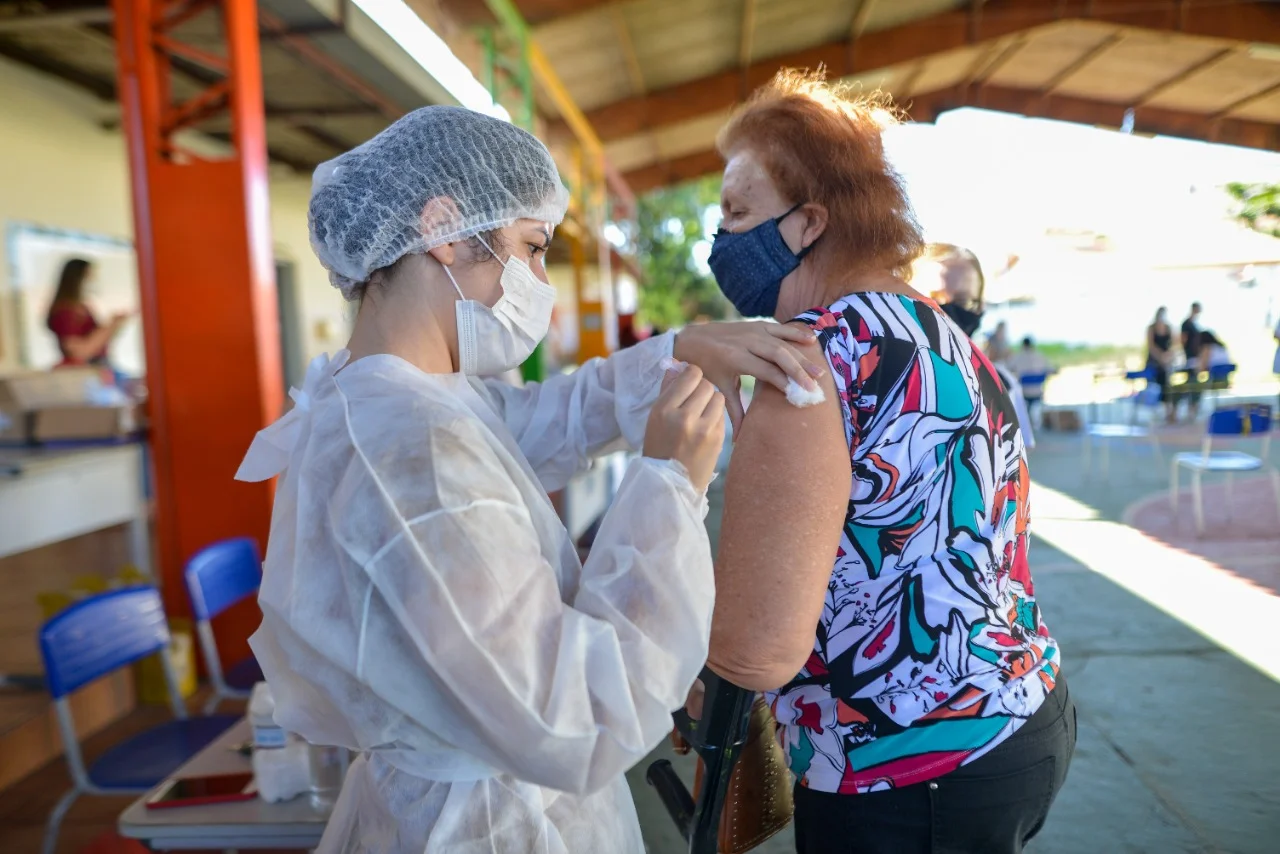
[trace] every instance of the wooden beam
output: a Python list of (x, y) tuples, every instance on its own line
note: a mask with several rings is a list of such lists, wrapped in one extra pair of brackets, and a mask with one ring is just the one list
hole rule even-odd
[[(782, 67), (815, 68), (823, 64), (834, 77), (870, 72), (970, 45), (973, 34), (968, 6), (869, 34), (857, 40), (855, 51), (850, 40), (831, 42), (684, 83), (606, 105), (591, 111), (586, 117), (604, 142), (669, 125), (684, 122), (734, 106), (744, 95), (768, 80)], [(986, 0), (980, 21), (979, 42), (1025, 33), (1063, 18), (1087, 19), (1152, 30), (1171, 31), (1182, 17), (1174, 0), (1153, 0), (1139, 4), (1129, 0), (1095, 0), (1090, 7), (1080, 0), (1069, 0), (1055, 5), (1044, 0)], [(1184, 34), (1246, 42), (1267, 41), (1280, 43), (1280, 3), (1248, 2), (1237, 4), (1186, 7)]]
[(723, 161), (716, 151), (710, 150), (655, 164), (625, 173), (624, 178), (634, 192), (642, 193), (661, 187), (674, 185), (698, 178), (719, 171), (723, 168)]
[(970, 7), (970, 42), (976, 42), (980, 40), (982, 15), (986, 0), (971, 0)]
[(1002, 68), (1018, 54), (1026, 45), (1029, 39), (1025, 37), (1015, 37), (1001, 47), (998, 43), (994, 46), (997, 50), (993, 59), (974, 73), (968, 79), (969, 83), (980, 86), (984, 85)]
[(1042, 88), (1042, 93), (1047, 96), (1052, 94), (1071, 78), (1106, 53), (1124, 41), (1130, 34), (1122, 29), (1105, 38), (1057, 73)]
[[(1123, 103), (1101, 101), (1060, 94), (1046, 104), (1041, 91), (989, 85), (982, 88), (959, 86), (913, 97), (906, 110), (914, 121), (934, 121), (941, 113), (967, 106), (1119, 129), (1131, 107)], [(1280, 152), (1280, 124), (1148, 107), (1134, 110), (1133, 132), (1196, 139)], [(625, 176), (636, 193), (698, 178), (717, 171), (724, 165), (715, 150), (694, 153), (670, 162), (636, 169)], [(1280, 83), (1249, 97), (1261, 98), (1280, 90)]]
[(4, 41), (0, 40), (0, 55), (38, 71), (60, 79), (90, 93), (104, 102), (112, 102), (117, 97), (113, 74), (109, 77), (101, 77), (85, 71), (78, 66), (63, 62), (43, 53), (29, 50), (15, 42)]
[(741, 28), (738, 65), (744, 67), (749, 66), (752, 53), (756, 14), (756, 6), (757, 0), (743, 0), (743, 13), (741, 21)]
[(862, 36), (875, 6), (876, 0), (859, 0), (850, 24), (849, 33), (849, 40), (854, 43)]
[(1224, 118), (1243, 108), (1280, 92), (1280, 81), (1231, 103), (1216, 113), (1214, 119)]
[(1147, 105), (1166, 92), (1189, 79), (1220, 64), (1240, 51), (1240, 47), (1230, 47), (1216, 52), (1200, 62), (1195, 63), (1173, 76), (1152, 87), (1137, 98), (1135, 106), (1141, 107)]
[(895, 99), (903, 99), (910, 98), (914, 91), (920, 79), (927, 68), (927, 60), (920, 60), (908, 73), (906, 78), (903, 84), (895, 89), (894, 95)]
[(634, 95), (642, 96), (647, 90), (642, 70), (626, 20), (619, 3), (615, 2), (610, 7), (612, 16), (622, 49)]

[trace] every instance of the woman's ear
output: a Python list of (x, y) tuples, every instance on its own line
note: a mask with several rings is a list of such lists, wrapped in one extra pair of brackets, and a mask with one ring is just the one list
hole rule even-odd
[(432, 248), (428, 250), (428, 254), (445, 267), (451, 267), (454, 263), (456, 259), (456, 244), (452, 243), (446, 243)]
[(805, 215), (805, 225), (801, 235), (801, 245), (803, 249), (807, 249), (813, 245), (826, 230), (829, 219), (828, 209), (823, 205), (815, 203), (807, 203), (799, 211)]

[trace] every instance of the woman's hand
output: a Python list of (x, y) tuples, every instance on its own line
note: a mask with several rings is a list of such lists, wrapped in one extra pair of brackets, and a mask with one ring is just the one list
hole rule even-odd
[[(707, 378), (725, 394), (727, 408), (735, 431), (740, 427), (743, 411), (740, 390), (740, 377), (747, 374), (772, 385), (784, 394), (789, 377), (810, 391), (817, 388), (814, 379), (825, 374), (813, 333), (809, 330), (782, 324), (749, 321), (712, 323), (688, 326), (677, 334), (673, 350), (674, 358), (700, 367)], [(797, 354), (793, 347), (813, 347), (813, 358)]]
[(676, 460), (684, 466), (695, 489), (700, 493), (705, 492), (710, 482), (724, 439), (723, 411), (725, 406), (724, 396), (705, 378), (698, 366), (690, 365), (677, 375), (668, 374), (661, 393), (651, 410), (646, 429), (643, 454), (648, 458)]

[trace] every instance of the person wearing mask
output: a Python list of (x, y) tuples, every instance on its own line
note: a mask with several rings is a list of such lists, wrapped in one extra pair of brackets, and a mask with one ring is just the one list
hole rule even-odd
[(130, 317), (131, 313), (117, 313), (105, 324), (100, 325), (86, 301), (86, 291), (94, 275), (93, 265), (85, 259), (72, 258), (63, 265), (56, 291), (46, 319), (47, 328), (56, 336), (63, 359), (59, 366), (106, 366), (109, 345)]
[(1012, 354), (1008, 336), (1007, 325), (1005, 321), (1000, 321), (987, 340), (986, 352), (989, 359), (997, 365), (1004, 365)]
[[(985, 308), (985, 275), (977, 256), (967, 248), (945, 243), (933, 243), (927, 245), (918, 259), (913, 263), (912, 282), (925, 291), (966, 336), (972, 337), (980, 327)], [(1032, 450), (1036, 443), (1029, 409), (1017, 377), (1004, 365), (991, 363), (1011, 399), (1022, 431), (1024, 447)]]
[(1075, 711), (1061, 670), (1061, 648), (1043, 621), (1029, 564), (1031, 480), (1021, 425), (1003, 381), (968, 335), (920, 288), (964, 280), (971, 306), (981, 298), (980, 273), (967, 258), (946, 256), (942, 282), (912, 283), (912, 270), (925, 245), (900, 179), (886, 160), (881, 135), (890, 115), (877, 104), (825, 83), (820, 76), (785, 71), (749, 99), (719, 134), (718, 149), (726, 161), (721, 198), (724, 218), (708, 262), (725, 297), (745, 316), (765, 315), (813, 332), (831, 368), (821, 381), (826, 400), (800, 410), (772, 388), (760, 388), (736, 437), (725, 489), (709, 667), (734, 684), (766, 693), (795, 785), (795, 847), (800, 854), (972, 852), (1015, 854), (1039, 831), (1068, 771), (1075, 743)]
[[(1172, 423), (1176, 420), (1176, 403), (1171, 393), (1170, 384), (1170, 371), (1174, 360), (1172, 331), (1168, 321), (1167, 309), (1162, 305), (1157, 311), (1154, 320), (1147, 328), (1147, 356), (1146, 369), (1152, 374), (1152, 382), (1160, 388), (1159, 401), (1165, 406), (1167, 422)], [(1186, 335), (1184, 323), (1184, 342)]]
[[(722, 440), (726, 390), (744, 373), (785, 387), (789, 378), (814, 388), (801, 353), (785, 342), (811, 339), (802, 331), (749, 322), (685, 328), (521, 389), (488, 379), (520, 365), (547, 333), (555, 294), (543, 267), (544, 256), (569, 197), (546, 146), (514, 125), (457, 107), (432, 106), (410, 113), (364, 144), (316, 169), (309, 211), (311, 244), (339, 290), (360, 304), (347, 350), (312, 361), (293, 410), (254, 439), (237, 477), (254, 482), (280, 475), (260, 593), (263, 620), (250, 642), (275, 697), (275, 722), (313, 743), (357, 750), (317, 852), (409, 854), (485, 851), (642, 854), (643, 842), (624, 772), (660, 742), (705, 659), (715, 588), (704, 518), (707, 487)], [(584, 564), (547, 497), (599, 455), (620, 448), (638, 449)], [(690, 365), (664, 380), (663, 364), (673, 357)]]

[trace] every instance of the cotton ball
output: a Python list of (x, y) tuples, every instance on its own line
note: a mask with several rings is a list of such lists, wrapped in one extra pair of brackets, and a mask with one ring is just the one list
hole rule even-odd
[(687, 363), (677, 360), (670, 356), (664, 356), (658, 365), (664, 373), (669, 372), (681, 373), (687, 367)]
[(806, 389), (793, 379), (789, 378), (786, 390), (786, 399), (794, 406), (800, 408), (808, 407), (820, 404), (825, 401), (825, 394), (820, 387), (816, 387), (812, 390)]

